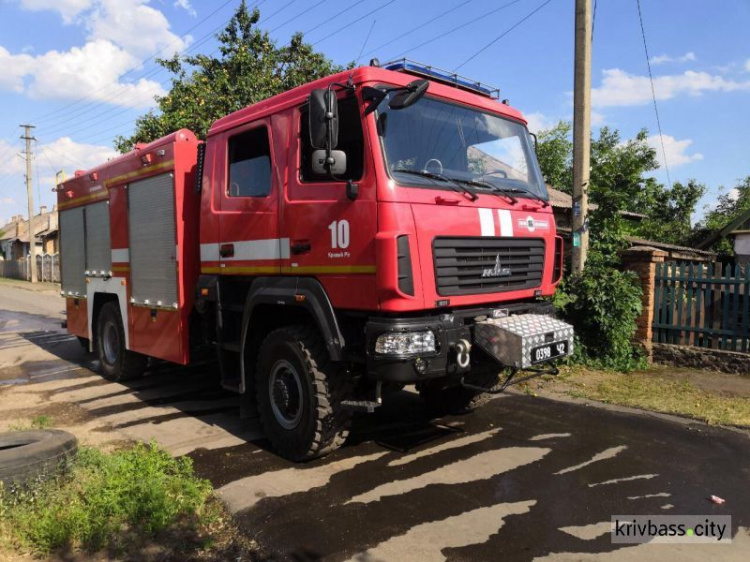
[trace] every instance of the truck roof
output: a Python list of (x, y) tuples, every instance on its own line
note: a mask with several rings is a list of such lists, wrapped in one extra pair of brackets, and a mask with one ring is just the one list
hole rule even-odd
[[(300, 86), (239, 110), (219, 119), (212, 124), (208, 136), (239, 126), (249, 121), (273, 114), (292, 106), (300, 105), (305, 102), (311, 91), (318, 88), (325, 88), (332, 82), (346, 83), (351, 78), (355, 84), (370, 83), (380, 83), (398, 85), (405, 85), (417, 78), (414, 74), (389, 70), (380, 67), (364, 66), (341, 72)], [(526, 122), (521, 113), (510, 106), (499, 102), (489, 97), (436, 81), (430, 80), (428, 94), (473, 106), (479, 109)]]

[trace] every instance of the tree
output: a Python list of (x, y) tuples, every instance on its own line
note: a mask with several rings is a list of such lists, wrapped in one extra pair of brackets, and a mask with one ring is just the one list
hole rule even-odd
[(706, 191), (706, 186), (691, 178), (687, 183), (675, 182), (671, 190), (663, 188), (657, 190), (652, 194), (650, 203), (642, 211), (648, 216), (639, 227), (638, 234), (644, 238), (656, 240), (677, 245), (690, 246), (694, 231), (692, 225), (692, 219), (697, 203)]
[(556, 126), (548, 130), (540, 131), (538, 135), (537, 155), (545, 181), (557, 189), (568, 194), (572, 194), (572, 162), (573, 144), (571, 138), (571, 123), (560, 120)]
[(128, 138), (117, 137), (115, 147), (122, 152), (130, 151), (136, 142), (149, 142), (182, 128), (188, 128), (204, 139), (210, 126), (216, 119), (289, 89), (343, 70), (303, 41), (302, 33), (295, 33), (288, 45), (278, 47), (267, 32), (256, 27), (260, 16), (259, 10), (248, 11), (245, 0), (240, 5), (224, 30), (217, 35), (220, 44), (218, 57), (200, 54), (189, 56), (176, 55), (169, 60), (157, 59), (158, 63), (173, 74), (171, 90), (164, 96), (157, 97), (158, 111), (151, 111), (137, 119), (135, 133)]
[[(674, 244), (688, 245), (692, 232), (690, 220), (697, 202), (705, 191), (705, 186), (692, 180), (686, 184), (676, 183), (669, 190), (649, 174), (659, 168), (655, 150), (647, 142), (647, 130), (642, 130), (632, 139), (624, 141), (619, 131), (602, 126), (597, 137), (592, 138), (591, 151), (591, 167), (589, 193), (590, 202), (598, 207), (590, 215), (589, 224), (591, 232), (591, 259), (613, 264), (617, 262), (617, 252), (626, 246), (625, 235), (632, 235)], [(556, 188), (570, 194), (572, 186), (572, 159), (573, 147), (570, 138), (570, 123), (562, 121), (551, 130), (540, 132), (538, 154), (544, 177)], [(624, 218), (622, 211), (644, 214), (645, 218), (638, 222)]]

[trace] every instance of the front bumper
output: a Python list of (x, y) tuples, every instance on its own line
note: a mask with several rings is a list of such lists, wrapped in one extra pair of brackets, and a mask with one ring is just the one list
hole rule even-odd
[[(407, 318), (375, 318), (368, 322), (365, 328), (368, 378), (376, 380), (409, 384), (442, 377), (453, 377), (457, 380), (479, 364), (494, 363), (501, 367), (498, 355), (480, 351), (477, 345), (472, 349), (470, 362), (464, 361), (467, 357), (463, 352), (466, 343), (474, 344), (477, 338), (476, 327), (493, 318), (493, 310), (507, 316), (531, 315), (554, 316), (554, 307), (548, 302), (525, 302), (525, 303), (503, 304), (488, 308), (453, 310), (442, 314)], [(406, 355), (386, 355), (376, 353), (376, 343), (379, 336), (390, 333), (425, 331), (431, 330), (435, 336), (435, 352)], [(510, 363), (502, 363), (508, 366), (523, 366)], [(480, 329), (480, 337), (485, 338)]]

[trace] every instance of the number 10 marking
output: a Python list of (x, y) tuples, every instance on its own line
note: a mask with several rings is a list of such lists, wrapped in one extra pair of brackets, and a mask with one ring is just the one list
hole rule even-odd
[(344, 249), (348, 248), (350, 241), (350, 228), (348, 220), (342, 220), (340, 221), (333, 221), (328, 227), (331, 232), (331, 245), (332, 249)]

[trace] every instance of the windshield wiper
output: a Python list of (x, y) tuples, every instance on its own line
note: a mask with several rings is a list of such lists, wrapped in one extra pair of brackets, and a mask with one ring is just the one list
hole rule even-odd
[(469, 197), (471, 201), (475, 201), (479, 197), (456, 180), (445, 175), (425, 170), (418, 170), (402, 168), (397, 168), (392, 171), (394, 172), (415, 175), (434, 180), (440, 180), (451, 185), (456, 187)]
[(508, 193), (494, 185), (488, 182), (486, 182), (481, 180), (471, 179), (450, 178), (455, 181), (474, 186), (482, 188), (489, 189), (493, 194), (506, 197), (514, 206), (517, 202), (517, 199)]
[(505, 188), (497, 186), (496, 185), (495, 189), (502, 192), (507, 193), (513, 193), (527, 195), (536, 200), (542, 203), (543, 207), (548, 207), (550, 203), (535, 193), (529, 190), (523, 188), (507, 187)]

